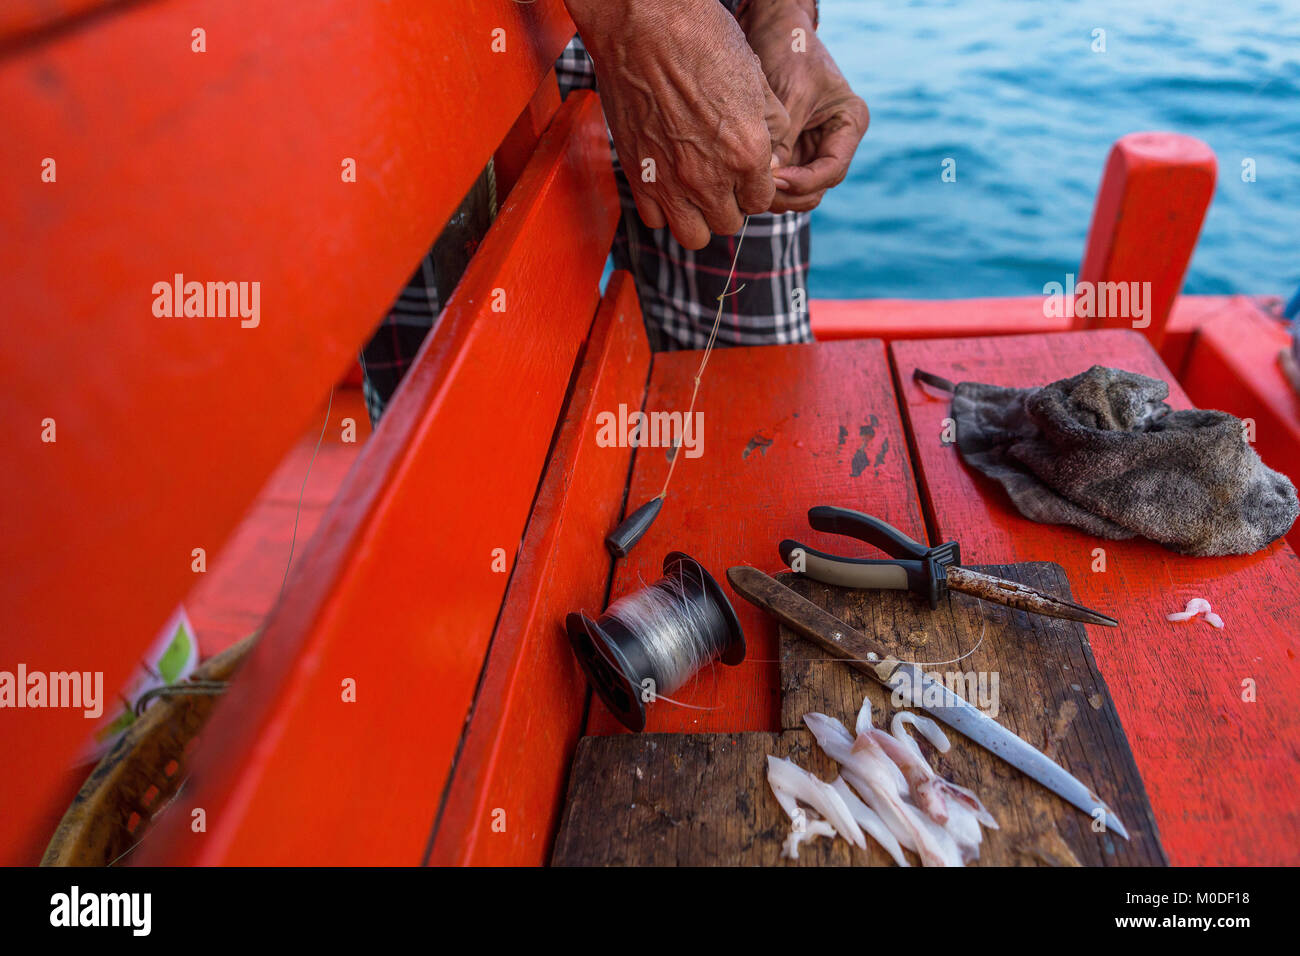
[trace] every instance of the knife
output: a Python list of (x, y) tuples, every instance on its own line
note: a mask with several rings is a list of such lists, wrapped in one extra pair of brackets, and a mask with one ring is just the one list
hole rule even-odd
[(1097, 810), (1103, 811), (1106, 827), (1128, 840), (1130, 836), (1117, 816), (1093, 791), (1050, 758), (948, 689), (945, 685), (925, 675), (918, 665), (881, 655), (861, 633), (758, 569), (744, 565), (728, 569), (727, 578), (735, 591), (829, 653), (867, 675), (969, 738), (1095, 819)]

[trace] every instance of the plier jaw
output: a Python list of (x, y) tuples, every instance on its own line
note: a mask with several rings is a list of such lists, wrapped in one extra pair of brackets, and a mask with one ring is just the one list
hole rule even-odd
[(934, 610), (948, 594), (947, 568), (961, 565), (960, 546), (955, 540), (928, 548), (882, 520), (860, 512), (832, 506), (818, 506), (808, 510), (809, 525), (817, 531), (848, 536), (869, 543), (892, 557), (887, 560), (850, 558), (818, 551), (791, 539), (780, 541), (779, 550), (783, 561), (797, 571), (803, 570), (816, 579), (848, 587), (908, 589), (926, 599)]

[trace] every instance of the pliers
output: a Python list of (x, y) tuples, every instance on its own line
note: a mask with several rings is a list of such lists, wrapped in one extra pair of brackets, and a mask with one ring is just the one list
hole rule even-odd
[(955, 540), (932, 547), (925, 546), (879, 518), (845, 508), (820, 506), (808, 510), (808, 522), (814, 530), (853, 537), (871, 544), (892, 557), (888, 559), (856, 559), (820, 552), (789, 538), (779, 542), (781, 559), (795, 571), (827, 584), (860, 589), (906, 589), (926, 599), (934, 610), (951, 589), (1032, 613), (1112, 627), (1119, 625), (1116, 619), (1067, 600), (1040, 591), (1019, 583), (962, 568), (960, 546)]

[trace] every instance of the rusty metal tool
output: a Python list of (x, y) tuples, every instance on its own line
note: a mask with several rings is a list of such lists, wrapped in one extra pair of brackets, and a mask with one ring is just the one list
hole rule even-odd
[(1118, 626), (1115, 618), (1022, 584), (963, 568), (959, 544), (953, 540), (930, 549), (881, 519), (845, 508), (821, 506), (809, 510), (808, 519), (813, 530), (850, 536), (868, 542), (890, 555), (891, 559), (855, 559), (824, 553), (787, 538), (779, 544), (781, 557), (792, 570), (824, 583), (858, 589), (907, 589), (923, 597), (935, 608), (951, 589), (1026, 612), (1104, 626)]

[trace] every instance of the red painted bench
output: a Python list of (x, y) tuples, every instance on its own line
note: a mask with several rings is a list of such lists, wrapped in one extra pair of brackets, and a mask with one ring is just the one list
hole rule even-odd
[[(0, 199), (16, 216), (2, 268), (18, 316), (0, 370), (12, 387), (3, 422), (11, 467), (0, 471), (12, 554), (0, 595), (14, 611), (0, 640), (6, 658), (39, 669), (103, 670), (106, 688), (119, 687), (162, 620), (193, 585), (192, 548), (220, 552), (276, 464), (301, 435), (429, 244), (491, 157), (507, 199), (409, 376), (303, 548), (262, 638), (200, 739), (187, 787), (132, 857), (134, 863), (536, 863), (546, 860), (578, 735), (620, 730), (587, 691), (558, 624), (564, 611), (601, 606), (657, 574), (664, 551), (685, 549), (717, 573), (734, 562), (776, 568), (776, 545), (815, 503), (858, 501), (917, 537), (953, 513), (917, 490), (940, 482), (931, 448), (914, 474), (885, 346), (874, 340), (720, 352), (711, 360), (697, 408), (705, 415), (706, 454), (680, 463), (663, 514), (627, 561), (612, 565), (601, 540), (620, 515), (657, 492), (668, 464), (662, 449), (601, 448), (591, 425), (601, 410), (686, 407), (698, 353), (649, 356), (628, 277), (597, 287), (618, 210), (598, 101), (581, 93), (560, 106), (550, 65), (573, 30), (557, 0), (487, 7), (395, 0), (376, 11), (337, 0), (238, 2), (198, 10), (177, 0), (117, 5), (71, 0), (52, 6), (25, 3), (0, 23), (0, 105), (15, 132), (0, 142)], [(1222, 706), (1182, 714), (1211, 721), (1165, 737), (1140, 710), (1140, 691), (1194, 665), (1119, 643), (1131, 681), (1108, 674), (1167, 830), (1185, 860), (1239, 859), (1245, 839), (1273, 848), (1295, 833), (1281, 704), (1293, 705), (1295, 666), (1284, 638), (1238, 634), (1230, 617), (1229, 646), (1261, 657), (1255, 725)], [(33, 862), (47, 835), (38, 829), (87, 723), (65, 711), (7, 713), (0, 762), (26, 771), (0, 792), (0, 862)], [(676, 698), (702, 708), (654, 706), (649, 730), (769, 730), (778, 727), (775, 627), (742, 603), (750, 654), (744, 666), (709, 670)], [(152, 315), (149, 289), (178, 271), (199, 279), (260, 281), (264, 292), (259, 327)], [(1282, 547), (1224, 570), (1213, 582), (1265, 599), (1294, 604), (1294, 554)], [(1240, 831), (1224, 832), (1222, 806), (1208, 806), (1203, 844), (1174, 815), (1178, 785), (1212, 800), (1246, 800)], [(973, 495), (958, 529), (978, 560), (1061, 557), (1020, 551), (990, 532)], [(1202, 745), (1221, 719), (1261, 760), (1209, 763)], [(1154, 568), (1187, 582), (1187, 567), (1143, 553), (1134, 581)], [(1284, 802), (1268, 830), (1258, 792), (1267, 783)], [(1090, 592), (1071, 566), (1082, 600), (1115, 609), (1123, 599)], [(1030, 347), (1022, 375), (1054, 367)], [(1224, 666), (1206, 671), (1209, 693), (1233, 677)], [(58, 422), (58, 442), (39, 442), (43, 418)], [(41, 182), (42, 158), (57, 159), (58, 180)], [(492, 52), (495, 29), (504, 29), (509, 56)], [(195, 27), (206, 30), (206, 53), (190, 50)], [(356, 183), (339, 177), (345, 160), (356, 160)], [(192, 830), (193, 810), (204, 810), (206, 830)], [(1222, 765), (1237, 776), (1205, 782)]]
[[(883, 344), (873, 339), (799, 346), (728, 349), (711, 355), (697, 404), (704, 417), (706, 443), (702, 456), (679, 463), (663, 511), (634, 551), (615, 568), (612, 599), (658, 578), (663, 557), (670, 550), (684, 550), (718, 575), (737, 563), (773, 570), (782, 567), (776, 544), (797, 530), (816, 546), (819, 535), (807, 531), (805, 515), (810, 506), (856, 501), (918, 538), (925, 529)], [(674, 697), (698, 709), (658, 705), (649, 709), (647, 732), (767, 731), (780, 729), (776, 627), (771, 618), (739, 598), (734, 603), (747, 639), (748, 659), (737, 667), (715, 667)], [(698, 351), (656, 354), (644, 406), (649, 410), (686, 407), (700, 355)], [(659, 492), (669, 464), (662, 449), (645, 449), (637, 453), (627, 496), (630, 510)], [(587, 732), (610, 733), (623, 730), (598, 699), (593, 701)], [(854, 543), (826, 536), (841, 551)], [(868, 555), (870, 547), (860, 544), (858, 555)]]
[[(1183, 380), (1190, 398), (1202, 407), (1219, 408), (1255, 423), (1254, 444), (1264, 461), (1300, 485), (1300, 399), (1278, 363), (1278, 353), (1291, 347), (1291, 339), (1284, 326), (1252, 307), (1243, 307), (1218, 315), (1200, 326), (1192, 341)], [(1300, 548), (1300, 528), (1294, 528), (1287, 538), (1293, 548)]]
[[(600, 300), (597, 286), (617, 212), (604, 125), (594, 96), (576, 95), (559, 112), (551, 65), (573, 30), (558, 0), (489, 7), (396, 0), (377, 11), (338, 0), (293, 0), (271, 6), (242, 2), (200, 9), (184, 3), (26, 5), (1, 22), (0, 103), (12, 133), (0, 142), (0, 202), (15, 214), (2, 265), (15, 322), (0, 367), (12, 390), (2, 425), (12, 457), (1, 478), (12, 555), (0, 592), (11, 612), (3, 638), (4, 657), (34, 669), (103, 671), (105, 688), (119, 688), (158, 627), (193, 584), (192, 549), (217, 553), (276, 463), (306, 428), (449, 215), (496, 152), (509, 197), (432, 342), (296, 567), (283, 602), (206, 741), (192, 783), (214, 812), (208, 834), (178, 841), (159, 831), (140, 859), (418, 862), (425, 852), (510, 575), (490, 570), (495, 546), (514, 562), (572, 373)], [(0, 762), (26, 771), (0, 794), (0, 862), (34, 862), (49, 835), (34, 826), (57, 796), (64, 768), (88, 734), (86, 721), (66, 710), (7, 712)], [(257, 328), (218, 318), (160, 319), (150, 309), (153, 285), (180, 272), (200, 281), (258, 281), (263, 292)], [(338, 687), (345, 676), (358, 681), (358, 703), (344, 714)], [(57, 443), (40, 441), (45, 418), (57, 422)], [(496, 29), (505, 30), (508, 56), (491, 50)], [(205, 30), (205, 52), (193, 51), (192, 30)], [(41, 181), (47, 157), (56, 161), (55, 181)], [(489, 311), (504, 287), (506, 311)], [(356, 182), (341, 174), (355, 160)]]
[[(1000, 488), (963, 465), (955, 446), (941, 442), (942, 421), (950, 412), (947, 398), (911, 380), (916, 367), (956, 381), (969, 380), (1013, 386), (1041, 385), (1104, 363), (1169, 380), (1172, 406), (1189, 407), (1189, 400), (1144, 338), (1132, 331), (1115, 330), (1052, 335), (899, 342), (890, 347), (928, 514), (933, 517), (935, 540), (960, 539), (965, 561), (1054, 560), (1067, 570), (1076, 600), (1119, 618), (1120, 628), (1090, 632), (1094, 655), (1111, 691), (1141, 771), (1170, 861), (1180, 865), (1300, 863), (1300, 780), (1295, 773), (1300, 754), (1300, 637), (1293, 623), (1300, 602), (1300, 560), (1283, 540), (1252, 556), (1227, 558), (1187, 558), (1143, 540), (1105, 541), (1065, 527), (1038, 524), (1019, 516)], [(1227, 622), (1221, 631), (1199, 622), (1175, 625), (1164, 618), (1194, 596), (1206, 597)], [(1257, 701), (1244, 702), (1242, 681), (1257, 683)], [(1104, 550), (1105, 571), (1095, 571), (1098, 547)]]

